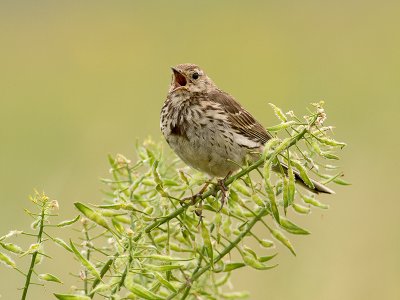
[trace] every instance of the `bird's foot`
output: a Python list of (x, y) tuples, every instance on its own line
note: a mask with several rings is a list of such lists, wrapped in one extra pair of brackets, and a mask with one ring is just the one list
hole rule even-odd
[(192, 205), (196, 204), (197, 199), (202, 197), (205, 191), (210, 183), (208, 182), (206, 182), (199, 192), (191, 196), (187, 197), (184, 198), (180, 200), (181, 204), (185, 203), (189, 200), (190, 200), (190, 204)]
[(218, 179), (217, 182), (217, 186), (221, 192), (221, 205), (218, 211), (219, 212), (221, 211), (224, 206), (224, 205), (226, 201), (228, 189), (225, 184), (225, 182), (227, 179), (232, 173), (233, 172), (229, 172), (223, 179)]

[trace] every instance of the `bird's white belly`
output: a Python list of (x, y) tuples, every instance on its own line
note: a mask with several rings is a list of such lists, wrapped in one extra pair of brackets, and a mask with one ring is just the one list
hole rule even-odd
[(184, 162), (194, 168), (213, 176), (224, 177), (230, 172), (236, 171), (243, 162), (247, 151), (235, 143), (231, 137), (231, 140), (223, 136), (223, 134), (215, 127), (210, 129), (209, 127), (201, 128), (193, 125), (193, 128), (189, 128), (187, 132), (187, 136), (173, 135), (168, 136), (167, 141), (171, 147)]

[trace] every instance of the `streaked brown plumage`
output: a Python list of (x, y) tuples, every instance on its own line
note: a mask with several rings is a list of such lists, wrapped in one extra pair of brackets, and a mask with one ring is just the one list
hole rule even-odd
[[(265, 144), (271, 137), (261, 124), (230, 95), (220, 90), (206, 74), (197, 66), (193, 64), (180, 64), (173, 68), (173, 77), (167, 98), (161, 111), (161, 117), (160, 124), (162, 133), (171, 147), (184, 162), (194, 168), (213, 176), (222, 177), (237, 170), (244, 162), (246, 156), (250, 154), (255, 159), (259, 156), (254, 153), (261, 153)], [(330, 189), (314, 181), (315, 188), (312, 192), (334, 193)], [(295, 171), (296, 179), (302, 183), (299, 175)]]

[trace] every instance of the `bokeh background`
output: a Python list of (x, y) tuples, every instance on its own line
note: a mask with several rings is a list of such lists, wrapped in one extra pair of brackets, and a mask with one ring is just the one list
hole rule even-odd
[[(233, 95), (265, 125), (270, 126), (276, 122), (267, 102), (273, 102), (287, 111), (293, 109), (301, 115), (310, 102), (325, 100), (329, 123), (336, 126), (335, 137), (349, 144), (341, 153), (343, 170), (352, 187), (337, 187), (337, 196), (321, 198), (332, 207), (326, 211), (314, 210), (311, 216), (303, 218), (301, 224), (313, 232), (310, 236), (293, 239), (299, 256), (294, 257), (281, 247), (278, 268), (264, 272), (247, 269), (237, 273), (232, 280), (236, 290), (250, 290), (252, 299), (400, 299), (400, 255), (399, 142), (398, 119), (400, 115), (400, 1), (390, 1), (196, 1), (14, 1), (1, 0), (0, 9), (0, 234), (5, 234), (9, 229), (28, 228), (30, 220), (23, 213), (23, 207), (30, 207), (27, 197), (36, 187), (59, 201), (64, 219), (74, 215), (72, 203), (79, 200), (98, 204), (101, 200), (99, 177), (107, 175), (107, 153), (122, 153), (129, 157), (134, 157), (134, 143), (150, 136), (159, 141), (159, 112), (167, 91), (171, 76), (169, 66), (185, 62), (193, 62), (202, 66), (220, 87)], [(22, 286), (22, 277), (4, 266), (0, 270), (0, 293), (4, 299), (18, 299), (20, 294), (16, 289)], [(65, 279), (68, 272), (76, 272), (77, 265), (62, 256), (43, 266)], [(52, 299), (51, 291), (67, 291), (75, 281), (71, 279), (63, 286), (49, 285), (48, 289), (32, 287), (30, 299)]]

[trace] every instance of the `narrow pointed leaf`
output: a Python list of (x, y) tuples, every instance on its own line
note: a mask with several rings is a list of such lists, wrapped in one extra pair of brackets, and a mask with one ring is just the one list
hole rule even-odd
[(300, 205), (299, 204), (293, 203), (292, 206), (295, 211), (301, 214), (306, 214), (310, 213), (310, 210), (312, 210), (308, 207)]
[(105, 228), (110, 230), (110, 227), (107, 222), (105, 218), (99, 213), (90, 208), (84, 204), (79, 202), (75, 202), (74, 204), (77, 209), (81, 212), (89, 219), (99, 225)]
[(53, 241), (65, 249), (70, 252), (74, 252), (73, 251), (69, 245), (63, 240), (60, 238), (54, 238)]
[(134, 294), (144, 299), (151, 300), (163, 300), (164, 298), (159, 297), (159, 296), (147, 289), (140, 285), (134, 283), (130, 280), (126, 280), (125, 283), (126, 288), (127, 288)]
[(303, 195), (302, 198), (304, 202), (312, 205), (319, 208), (324, 209), (328, 209), (329, 207), (329, 205), (324, 204), (315, 199), (315, 198)]
[(281, 227), (287, 231), (288, 232), (294, 234), (300, 234), (305, 235), (310, 234), (308, 231), (298, 226), (284, 217), (281, 217), (281, 224), (280, 222)]
[(261, 262), (266, 262), (274, 258), (277, 254), (276, 252), (276, 254), (268, 256), (262, 256), (257, 259)]
[(96, 279), (101, 280), (101, 277), (98, 271), (92, 263), (85, 258), (75, 246), (71, 239), (70, 242), (70, 246), (72, 250), (78, 259), (82, 264)]
[(288, 168), (288, 175), (289, 179), (288, 186), (288, 202), (290, 206), (294, 201), (295, 193), (295, 179), (293, 170), (291, 165), (289, 161)]
[(224, 265), (223, 272), (229, 272), (234, 270), (245, 266), (247, 264), (239, 262), (238, 262), (234, 262), (232, 263), (228, 263)]
[(145, 264), (142, 266), (146, 269), (154, 271), (162, 272), (169, 271), (181, 268), (185, 266), (178, 264), (180, 265), (157, 265), (149, 264)]
[(17, 245), (16, 245), (12, 243), (4, 243), (0, 242), (0, 245), (5, 249), (9, 251), (14, 253), (19, 254), (23, 253), (23, 252), (22, 248)]
[(258, 242), (260, 243), (262, 247), (266, 248), (270, 248), (274, 246), (274, 245), (273, 241), (267, 240), (268, 239), (263, 239)]
[(45, 273), (43, 274), (39, 274), (38, 276), (41, 280), (55, 282), (63, 284), (61, 283), (63, 283), (60, 279), (53, 275), (49, 273)]
[(314, 188), (314, 184), (313, 183), (309, 177), (306, 170), (302, 164), (294, 160), (291, 160), (291, 164), (298, 170), (300, 178), (301, 178), (306, 185), (312, 189)]
[(271, 132), (279, 131), (290, 127), (292, 126), (297, 122), (293, 121), (287, 121), (289, 122), (284, 122), (280, 124), (274, 126), (268, 127), (266, 129)]
[(12, 268), (16, 268), (16, 264), (10, 257), (5, 254), (1, 252), (0, 253), (0, 261), (2, 262), (6, 265)]
[(291, 243), (290, 242), (284, 235), (281, 231), (274, 229), (272, 229), (271, 232), (274, 237), (284, 245), (291, 251), (293, 255), (296, 255), (295, 251)]
[(265, 189), (267, 193), (269, 200), (270, 200), (272, 213), (276, 221), (279, 223), (279, 213), (278, 208), (276, 202), (276, 198), (274, 190), (272, 185), (270, 181), (271, 164), (270, 163), (266, 163), (264, 167), (264, 175)]
[(268, 104), (273, 108), (274, 112), (278, 119), (282, 121), (282, 122), (286, 122), (287, 121), (287, 117), (286, 116), (280, 108), (271, 103)]
[(158, 281), (164, 286), (168, 289), (173, 292), (176, 292), (177, 290), (173, 285), (160, 274), (157, 272), (154, 273), (154, 274)]
[(87, 296), (80, 295), (64, 294), (54, 294), (55, 297), (60, 300), (91, 300), (91, 298)]
[(70, 220), (67, 220), (63, 221), (56, 225), (58, 227), (63, 227), (71, 225), (78, 221), (80, 219), (80, 215), (77, 215), (74, 219)]
[(211, 241), (210, 234), (204, 222), (201, 222), (201, 232), (203, 240), (204, 246), (206, 250), (208, 257), (209, 257), (212, 268), (214, 267), (213, 254), (213, 249)]

